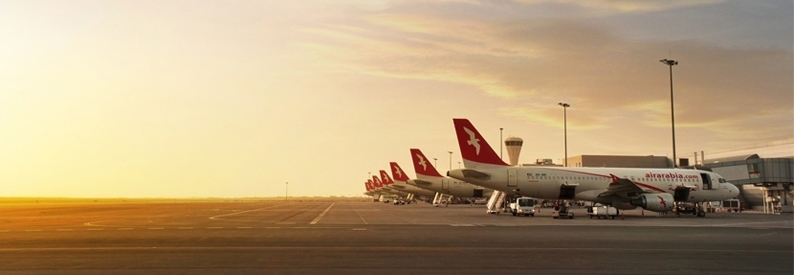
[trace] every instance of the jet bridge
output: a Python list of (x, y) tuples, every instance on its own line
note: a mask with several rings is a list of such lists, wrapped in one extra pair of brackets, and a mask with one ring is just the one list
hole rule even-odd
[(794, 210), (791, 191), (794, 184), (794, 158), (761, 158), (756, 154), (741, 156), (706, 160), (704, 165), (738, 187), (742, 190), (742, 196), (747, 208), (755, 208), (770, 214), (783, 213), (790, 213)]

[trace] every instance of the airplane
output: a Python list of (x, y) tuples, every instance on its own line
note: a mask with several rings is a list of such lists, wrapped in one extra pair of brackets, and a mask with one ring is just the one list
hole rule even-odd
[(396, 199), (400, 197), (405, 197), (409, 195), (409, 194), (393, 187), (393, 182), (382, 182), (377, 176), (373, 175), (372, 178), (367, 181), (374, 188), (370, 191), (373, 195), (373, 199), (377, 201), (389, 202)]
[(386, 183), (382, 182), (378, 176), (373, 175), (371, 181), (373, 182), (373, 186), (377, 189), (376, 190), (385, 194), (399, 195), (399, 191), (394, 189), (390, 187), (388, 183)]
[(366, 182), (364, 183), (366, 191), (363, 194), (367, 196), (372, 196), (374, 200), (376, 200), (381, 196), (374, 191), (374, 187), (371, 184), (371, 182)]
[[(396, 190), (403, 192), (428, 198), (435, 196), (435, 192), (413, 186), (406, 183), (402, 178), (398, 178), (392, 179), (384, 170), (380, 170), (381, 181), (388, 184)], [(397, 163), (391, 162), (392, 165)]]
[(374, 182), (370, 179), (369, 179), (364, 183), (366, 191), (366, 192), (363, 193), (368, 196), (373, 196), (374, 199), (377, 199), (382, 195), (387, 193), (383, 191), (385, 190), (378, 190), (383, 186), (379, 187), (375, 187)]
[(522, 166), (512, 167), (503, 162), (469, 120), (456, 118), (453, 122), (465, 168), (448, 171), (448, 176), (486, 187), (510, 193), (543, 199), (566, 200), (580, 200), (603, 204), (626, 210), (638, 207), (655, 212), (667, 212), (673, 210), (675, 202), (694, 203), (696, 216), (704, 217), (705, 213), (700, 206), (701, 202), (716, 201), (734, 198), (740, 194), (739, 189), (718, 174), (708, 171), (684, 169), (614, 168), (535, 166)]
[(442, 176), (419, 149), (413, 148), (410, 151), (413, 161), (415, 172), (418, 178), (409, 180), (407, 182), (418, 187), (433, 191), (458, 197), (489, 197), (494, 190), (471, 184), (465, 181), (449, 178)]

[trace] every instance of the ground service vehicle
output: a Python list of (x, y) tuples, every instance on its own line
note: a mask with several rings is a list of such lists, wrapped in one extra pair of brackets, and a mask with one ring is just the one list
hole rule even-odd
[(537, 200), (533, 198), (529, 197), (520, 197), (516, 198), (514, 202), (510, 203), (511, 213), (512, 211), (513, 216), (517, 216), (521, 215), (528, 216), (534, 216), (535, 212), (535, 207)]
[(590, 216), (591, 220), (594, 216), (595, 217), (599, 219), (603, 217), (605, 219), (609, 217), (613, 219), (618, 216), (619, 213), (617, 208), (609, 206), (603, 205), (594, 205), (596, 206), (588, 207), (587, 211)]
[(569, 210), (568, 206), (564, 203), (563, 203), (558, 206), (556, 206), (554, 211), (552, 213), (552, 218), (556, 219), (559, 218), (564, 218), (573, 219), (574, 217), (574, 213), (569, 211)]

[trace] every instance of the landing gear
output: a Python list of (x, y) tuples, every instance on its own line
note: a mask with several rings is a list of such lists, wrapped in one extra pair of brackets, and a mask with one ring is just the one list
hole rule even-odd
[(704, 217), (706, 216), (706, 212), (703, 209), (701, 203), (695, 203), (696, 215), (698, 217)]

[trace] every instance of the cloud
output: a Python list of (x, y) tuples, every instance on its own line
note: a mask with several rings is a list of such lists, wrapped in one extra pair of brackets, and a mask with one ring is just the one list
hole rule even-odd
[[(673, 68), (676, 120), (678, 127), (708, 127), (727, 135), (763, 135), (769, 132), (762, 120), (791, 131), (794, 120), (792, 116), (792, 54), (790, 49), (762, 48), (744, 48), (721, 44), (710, 44), (695, 38), (670, 40), (625, 38), (605, 24), (577, 18), (555, 18), (503, 16), (506, 10), (528, 8), (524, 6), (471, 5), (464, 3), (452, 3), (427, 6), (411, 3), (415, 6), (401, 6), (365, 14), (358, 17), (303, 29), (318, 36), (304, 45), (320, 52), (328, 61), (362, 73), (404, 79), (431, 80), (470, 85), (481, 89), (486, 95), (504, 99), (507, 106), (501, 109), (503, 115), (541, 123), (549, 116), (558, 116), (554, 98), (566, 97), (572, 99), (571, 104), (589, 112), (592, 118), (580, 121), (583, 127), (606, 128), (611, 116), (634, 115), (641, 116), (646, 127), (666, 127), (669, 123), (669, 68), (658, 62), (672, 51), (681, 63)], [(686, 1), (595, 1), (578, 4), (590, 9), (609, 9), (623, 11), (654, 11), (714, 4), (721, 1), (690, 2)], [(536, 111), (522, 111), (526, 107), (513, 104), (524, 97), (550, 105), (551, 109), (538, 104)], [(465, 13), (478, 11), (478, 17), (474, 20)], [(574, 5), (580, 1), (557, 1)], [(544, 1), (528, 1), (530, 6)]]
[(663, 0), (594, 0), (588, 1), (566, 0), (516, 0), (516, 2), (527, 4), (550, 3), (556, 3), (568, 5), (579, 6), (586, 9), (602, 12), (649, 12), (666, 10), (696, 6), (708, 5), (723, 2), (725, 0), (703, 0), (699, 1), (677, 0), (671, 0), (667, 1)]

